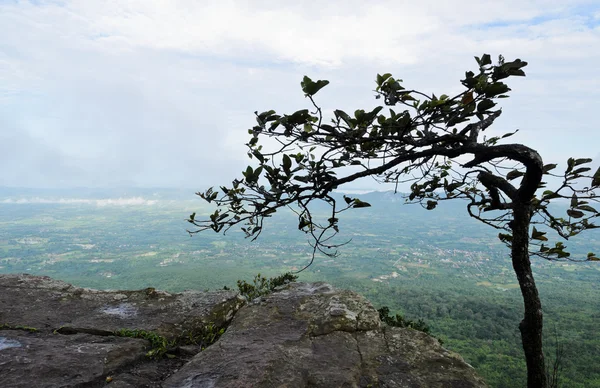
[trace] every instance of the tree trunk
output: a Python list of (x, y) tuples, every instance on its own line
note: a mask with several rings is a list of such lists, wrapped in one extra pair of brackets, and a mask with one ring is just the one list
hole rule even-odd
[(524, 302), (524, 317), (519, 326), (527, 367), (527, 388), (547, 388), (547, 380), (542, 341), (543, 315), (539, 294), (533, 276), (530, 263), (528, 247), (529, 241), (529, 227), (532, 213), (530, 205), (515, 201), (513, 211), (514, 218), (512, 227), (513, 237), (511, 252), (513, 268), (517, 276)]

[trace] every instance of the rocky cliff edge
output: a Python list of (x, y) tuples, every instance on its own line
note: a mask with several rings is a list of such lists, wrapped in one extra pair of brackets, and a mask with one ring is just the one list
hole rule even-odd
[(381, 323), (377, 312), (365, 298), (349, 290), (339, 290), (326, 283), (291, 283), (278, 288), (274, 293), (248, 302), (233, 291), (167, 293), (150, 288), (136, 291), (101, 291), (76, 287), (51, 278), (26, 275), (0, 275), (0, 378), (2, 387), (166, 387), (423, 387), (473, 388), (487, 386), (459, 355), (441, 347), (437, 340), (419, 331), (387, 326)]

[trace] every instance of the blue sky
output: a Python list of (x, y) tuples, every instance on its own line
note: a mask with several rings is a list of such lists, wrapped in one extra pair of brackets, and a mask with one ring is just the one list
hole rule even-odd
[[(597, 116), (600, 92), (600, 4), (596, 1), (420, 1), (273, 1), (103, 0), (37, 2), (0, 0), (0, 186), (39, 187), (78, 187), (147, 186), (200, 188), (231, 181), (248, 162), (245, 154), (246, 130), (254, 124), (253, 112), (271, 109), (287, 113), (307, 106), (298, 84), (304, 75), (332, 81), (317, 97), (322, 108), (351, 110), (376, 106), (372, 91), (376, 73), (392, 72), (409, 87), (439, 94), (462, 90), (458, 81), (474, 64), (473, 56), (487, 53), (529, 61), (526, 79), (510, 80), (511, 98), (503, 101), (503, 114), (496, 124), (497, 133), (521, 129), (513, 139), (536, 148), (548, 163), (565, 161), (568, 156), (600, 158), (600, 135)], [(378, 188), (370, 180), (355, 184), (356, 189)]]

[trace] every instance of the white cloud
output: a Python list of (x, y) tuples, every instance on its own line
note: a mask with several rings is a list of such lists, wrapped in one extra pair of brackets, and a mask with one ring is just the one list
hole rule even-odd
[(65, 198), (53, 199), (36, 197), (34, 198), (8, 198), (0, 201), (3, 204), (73, 204), (94, 205), (99, 207), (112, 206), (149, 206), (157, 204), (159, 200), (150, 200), (139, 197), (124, 198), (104, 199), (93, 199), (71, 198)]
[(515, 139), (534, 145), (549, 161), (594, 152), (600, 142), (596, 127), (595, 104), (600, 98), (596, 69), (600, 60), (600, 32), (598, 20), (599, 6), (592, 1), (464, 1), (459, 3), (432, 1), (413, 2), (405, 1), (309, 1), (287, 2), (265, 1), (133, 1), (66, 1), (36, 4), (25, 1), (0, 4), (0, 171), (5, 186), (89, 186), (138, 185), (199, 187), (230, 181), (245, 164), (246, 129), (254, 125), (253, 111), (272, 109), (286, 112), (306, 107), (298, 84), (304, 74), (333, 82), (317, 96), (324, 108), (352, 110), (377, 104), (371, 93), (375, 73), (391, 71), (411, 87), (438, 93), (460, 90), (459, 80), (466, 70), (474, 68), (473, 56), (486, 52), (528, 60), (527, 79), (510, 81), (514, 96), (503, 104), (505, 110), (496, 131), (523, 129)]

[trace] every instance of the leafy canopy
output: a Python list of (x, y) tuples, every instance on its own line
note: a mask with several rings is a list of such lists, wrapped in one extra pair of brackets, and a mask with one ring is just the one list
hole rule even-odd
[[(263, 221), (283, 207), (291, 208), (298, 215), (298, 228), (312, 237), (313, 255), (318, 251), (328, 255), (335, 255), (340, 244), (331, 240), (339, 230), (339, 214), (347, 210), (371, 206), (358, 198), (344, 196), (344, 202), (337, 201), (331, 193), (343, 185), (369, 176), (378, 182), (411, 183), (408, 202), (419, 203), (428, 210), (435, 209), (440, 200), (464, 199), (469, 215), (499, 230), (499, 238), (510, 247), (512, 240), (512, 210), (516, 204), (528, 204), (533, 214), (530, 241), (538, 247), (532, 254), (548, 259), (572, 259), (561, 241), (549, 246), (547, 232), (552, 229), (565, 240), (595, 226), (592, 221), (600, 214), (591, 204), (599, 201), (594, 191), (600, 186), (600, 168), (592, 174), (588, 158), (569, 158), (564, 172), (554, 174), (557, 164), (544, 164), (537, 151), (520, 144), (502, 144), (517, 131), (487, 138), (483, 133), (503, 112), (495, 106), (512, 91), (504, 81), (511, 77), (525, 75), (523, 69), (528, 63), (518, 59), (508, 62), (501, 55), (494, 65), (489, 54), (476, 58), (478, 71), (466, 71), (461, 83), (465, 90), (455, 95), (432, 95), (403, 87), (403, 81), (387, 73), (376, 77), (375, 97), (389, 107), (378, 106), (369, 111), (359, 109), (351, 113), (337, 109), (326, 118), (314, 97), (330, 81), (302, 78), (301, 87), (312, 107), (287, 114), (277, 114), (274, 110), (255, 112), (257, 124), (249, 130), (248, 156), (255, 161), (231, 185), (196, 193), (217, 208), (207, 220), (196, 220), (195, 213), (187, 220), (196, 227), (190, 234), (209, 229), (226, 233), (231, 227), (239, 225), (248, 238), (256, 239), (263, 229)], [(311, 207), (315, 202), (324, 202), (330, 206), (329, 216), (318, 220)], [(549, 207), (551, 200), (566, 199), (569, 205), (566, 214), (557, 214)], [(560, 180), (555, 189), (546, 188), (545, 175)], [(599, 260), (591, 252), (584, 260)]]

